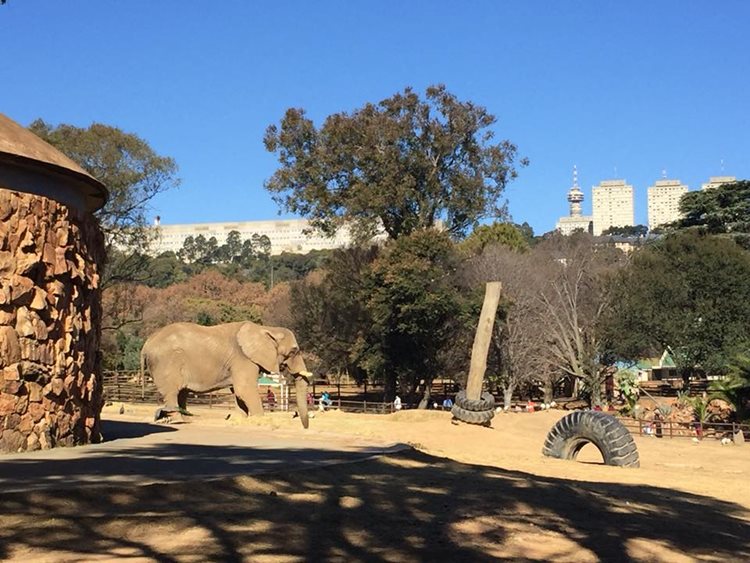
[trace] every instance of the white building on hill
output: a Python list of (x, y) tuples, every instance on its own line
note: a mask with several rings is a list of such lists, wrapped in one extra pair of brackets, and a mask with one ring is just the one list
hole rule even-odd
[[(313, 230), (306, 219), (286, 219), (259, 221), (178, 224), (167, 225), (160, 223), (158, 217), (155, 225), (156, 237), (151, 244), (151, 253), (156, 255), (169, 251), (177, 253), (183, 246), (185, 239), (190, 236), (195, 237), (202, 235), (207, 239), (215, 237), (219, 246), (225, 243), (227, 235), (233, 231), (239, 232), (242, 241), (252, 239), (254, 235), (267, 236), (271, 243), (271, 254), (276, 255), (286, 252), (304, 254), (312, 250), (333, 249), (351, 245), (352, 239), (349, 228), (343, 227), (338, 230), (335, 236), (329, 238)], [(309, 235), (304, 232), (308, 229), (312, 231)]]

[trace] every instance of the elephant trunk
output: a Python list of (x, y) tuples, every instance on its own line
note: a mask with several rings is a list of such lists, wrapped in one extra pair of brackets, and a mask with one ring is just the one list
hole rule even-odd
[(295, 384), (297, 408), (298, 413), (304, 428), (308, 428), (309, 423), (307, 398), (308, 388), (308, 382), (306, 377), (298, 375), (295, 378)]

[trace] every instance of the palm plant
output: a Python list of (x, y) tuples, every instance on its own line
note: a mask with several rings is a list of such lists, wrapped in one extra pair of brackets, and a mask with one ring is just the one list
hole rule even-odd
[(730, 367), (730, 373), (726, 376), (719, 380), (712, 382), (709, 388), (712, 398), (720, 398), (731, 404), (735, 411), (736, 415), (739, 420), (744, 420), (747, 416), (747, 401), (750, 396), (750, 355), (746, 354), (742, 354), (735, 357)]

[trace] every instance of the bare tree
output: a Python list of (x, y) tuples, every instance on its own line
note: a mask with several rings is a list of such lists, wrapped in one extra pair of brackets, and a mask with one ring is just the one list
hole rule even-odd
[(537, 246), (534, 250), (538, 263), (546, 265), (545, 282), (538, 296), (547, 322), (548, 352), (552, 366), (574, 378), (577, 395), (581, 382), (589, 393), (592, 406), (601, 405), (601, 386), (612, 368), (608, 356), (602, 328), (605, 313), (610, 304), (607, 281), (608, 277), (625, 262), (623, 253), (612, 247), (595, 246), (591, 236), (584, 234), (569, 237), (555, 236)]
[(494, 329), (487, 379), (502, 388), (504, 407), (509, 409), (513, 394), (522, 385), (537, 379), (546, 361), (546, 332), (543, 317), (543, 304), (539, 297), (544, 282), (538, 263), (531, 252), (521, 253), (499, 245), (487, 246), (481, 255), (471, 260), (465, 272), (466, 281), (471, 286), (479, 286), (488, 281), (500, 280), (503, 284), (503, 295)]

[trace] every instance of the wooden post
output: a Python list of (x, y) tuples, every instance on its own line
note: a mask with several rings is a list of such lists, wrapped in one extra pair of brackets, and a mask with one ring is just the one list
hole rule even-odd
[(487, 282), (484, 301), (479, 320), (472, 349), (471, 361), (467, 384), (466, 393), (467, 398), (471, 400), (477, 400), (481, 398), (483, 382), (487, 363), (487, 356), (492, 335), (496, 313), (501, 292), (501, 282)]

